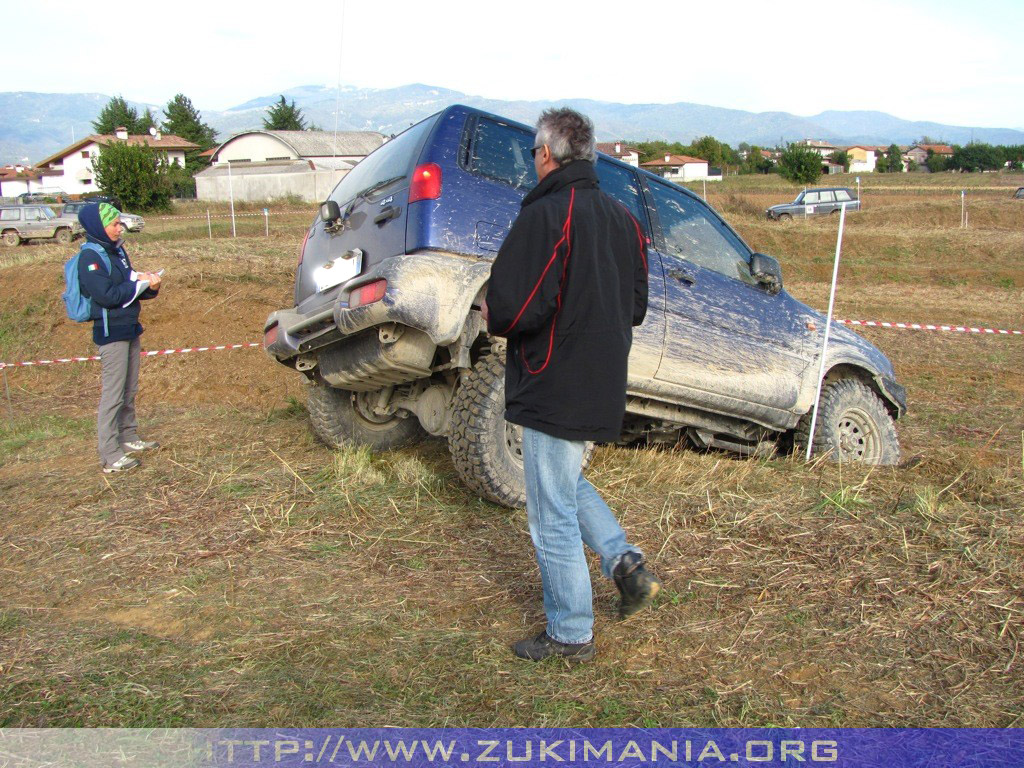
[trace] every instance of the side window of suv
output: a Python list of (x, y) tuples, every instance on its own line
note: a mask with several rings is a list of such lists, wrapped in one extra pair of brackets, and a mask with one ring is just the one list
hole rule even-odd
[(600, 182), (601, 190), (623, 205), (630, 212), (640, 225), (645, 234), (649, 236), (647, 218), (640, 191), (638, 179), (633, 172), (604, 160), (598, 159), (596, 166), (596, 172)]
[(852, 200), (850, 193), (844, 189), (842, 190), (836, 190), (835, 194), (837, 202), (847, 202)]
[(533, 134), (512, 126), (481, 117), (477, 122), (470, 145), (468, 160), (466, 164), (468, 170), (506, 183), (517, 189), (526, 190), (537, 184), (536, 172), (530, 151), (534, 140)]
[(37, 221), (42, 218), (41, 214), (38, 208), (27, 208), (24, 212), (26, 221)]
[(4, 209), (0, 209), (0, 221), (15, 221), (20, 220), (19, 210), (15, 208), (6, 208)]
[(819, 202), (824, 203), (829, 203), (834, 202), (834, 196), (832, 191), (827, 190), (819, 192)]
[(819, 201), (819, 193), (816, 191), (812, 192), (805, 192), (803, 199), (803, 204), (817, 204)]
[(660, 227), (663, 251), (734, 279), (753, 284), (747, 250), (734, 234), (701, 202), (656, 181), (649, 184)]

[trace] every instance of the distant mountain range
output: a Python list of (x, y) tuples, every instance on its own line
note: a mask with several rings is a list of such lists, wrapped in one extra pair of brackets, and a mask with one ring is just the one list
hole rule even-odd
[[(483, 98), (428, 85), (415, 84), (389, 89), (369, 89), (350, 87), (301, 86), (283, 93), (300, 107), (308, 120), (325, 130), (374, 130), (389, 135), (453, 103), (466, 104), (531, 124), (543, 109), (553, 105), (568, 105), (587, 113), (595, 122), (599, 140), (661, 140), (687, 142), (708, 134), (734, 146), (741, 142), (769, 146), (804, 138), (822, 139), (838, 144), (912, 144), (924, 135), (948, 144), (965, 144), (973, 140), (997, 144), (1024, 144), (1024, 130), (977, 128), (902, 120), (886, 113), (870, 111), (827, 111), (807, 118), (783, 112), (752, 112), (682, 102), (671, 104), (626, 104), (580, 99), (552, 101), (507, 101)], [(48, 94), (25, 92), (0, 92), (0, 165), (16, 162), (33, 164), (92, 132), (91, 124), (110, 97), (103, 94)], [(277, 93), (255, 98), (224, 111), (200, 109), (204, 120), (218, 131), (221, 141), (237, 132), (260, 127), (267, 108), (281, 96)], [(161, 119), (163, 106), (129, 102), (142, 112), (147, 106)]]

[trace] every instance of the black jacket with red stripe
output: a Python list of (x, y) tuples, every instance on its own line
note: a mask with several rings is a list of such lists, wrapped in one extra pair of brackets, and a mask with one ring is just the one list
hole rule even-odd
[(506, 420), (562, 439), (613, 442), (620, 437), (625, 408), (627, 363), (632, 340), (632, 327), (641, 324), (646, 313), (648, 293), (646, 241), (636, 221), (626, 209), (601, 191), (593, 162), (574, 161), (550, 173), (522, 200), (522, 208), (494, 262), (486, 297), (489, 313), (488, 332), (508, 339), (505, 382)]

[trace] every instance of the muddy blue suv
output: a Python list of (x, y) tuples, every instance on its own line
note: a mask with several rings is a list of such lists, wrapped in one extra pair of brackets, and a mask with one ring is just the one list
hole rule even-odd
[[(446, 437), (458, 475), (477, 493), (500, 504), (521, 505), (524, 499), (519, 428), (503, 421), (504, 341), (488, 335), (479, 310), (493, 259), (536, 178), (530, 152), (535, 134), (530, 127), (464, 106), (453, 106), (420, 122), (381, 146), (344, 177), (321, 207), (303, 242), (295, 278), (294, 306), (273, 312), (265, 323), (264, 346), (270, 356), (305, 376), (309, 384), (308, 405), (314, 432), (331, 447), (358, 444), (390, 449), (432, 435)], [(784, 291), (779, 262), (748, 247), (734, 230), (699, 197), (654, 175), (599, 154), (596, 166), (602, 189), (629, 209), (651, 242), (649, 311), (635, 334), (629, 362), (627, 409), (620, 442), (688, 443), (700, 449), (717, 448), (747, 454), (808, 443), (825, 318)], [(839, 459), (889, 465), (898, 461), (900, 449), (893, 421), (905, 411), (905, 394), (884, 354), (861, 337), (838, 324), (832, 329), (813, 450)]]

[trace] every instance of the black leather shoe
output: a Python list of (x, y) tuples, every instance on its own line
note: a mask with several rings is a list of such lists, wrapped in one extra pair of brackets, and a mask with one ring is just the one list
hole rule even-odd
[(585, 643), (575, 644), (562, 643), (551, 638), (545, 630), (538, 635), (522, 640), (511, 646), (517, 657), (533, 661), (539, 661), (552, 656), (562, 657), (570, 661), (586, 661), (594, 658), (596, 654), (596, 647), (593, 640)]
[(622, 556), (613, 573), (614, 581), (620, 593), (621, 597), (619, 612), (620, 619), (625, 619), (646, 607), (650, 604), (661, 588), (660, 580), (652, 573), (645, 568), (643, 555), (633, 552), (629, 552)]

